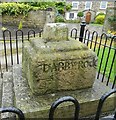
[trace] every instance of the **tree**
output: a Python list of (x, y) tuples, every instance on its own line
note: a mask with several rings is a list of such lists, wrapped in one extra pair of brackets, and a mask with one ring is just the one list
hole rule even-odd
[(83, 12), (78, 12), (77, 16), (79, 17), (83, 17), (84, 16)]
[(78, 12), (77, 16), (80, 18), (80, 22), (81, 20), (81, 19), (84, 15), (84, 13), (82, 12)]

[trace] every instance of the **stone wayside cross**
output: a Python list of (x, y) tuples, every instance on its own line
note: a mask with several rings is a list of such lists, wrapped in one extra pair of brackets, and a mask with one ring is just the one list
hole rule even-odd
[(23, 72), (25, 76), (28, 80), (29, 85), (33, 93), (37, 95), (40, 95), (48, 93), (54, 93), (60, 91), (65, 91), (76, 90), (80, 89), (91, 88), (94, 82), (96, 74), (97, 58), (95, 53), (91, 50), (84, 44), (76, 40), (74, 40), (70, 38), (68, 38), (68, 28), (66, 24), (60, 23), (49, 23), (45, 25), (43, 34), (43, 38), (35, 38), (31, 39), (27, 44), (25, 41), (23, 48)]

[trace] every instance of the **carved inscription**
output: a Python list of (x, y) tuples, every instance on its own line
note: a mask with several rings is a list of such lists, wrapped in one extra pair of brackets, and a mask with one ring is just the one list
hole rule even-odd
[(42, 72), (47, 72), (52, 71), (50, 72), (55, 71), (59, 71), (73, 69), (81, 69), (89, 67), (96, 67), (97, 65), (97, 60), (94, 59), (90, 61), (81, 61), (73, 59), (69, 59), (71, 60), (65, 60), (55, 61), (54, 60), (52, 64), (44, 62), (37, 63), (40, 64), (38, 66), (41, 71), (42, 69)]

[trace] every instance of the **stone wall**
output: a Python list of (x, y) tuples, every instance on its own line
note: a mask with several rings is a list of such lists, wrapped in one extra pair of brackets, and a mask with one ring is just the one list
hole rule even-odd
[(108, 21), (108, 18), (112, 17), (110, 16), (115, 16), (116, 8), (116, 7), (110, 7), (108, 8), (107, 8), (105, 21), (104, 24), (103, 30), (104, 32), (108, 32), (109, 30), (114, 31), (116, 30), (116, 26), (115, 28), (116, 24), (114, 21), (112, 24)]
[(43, 11), (39, 10), (37, 11), (31, 11), (29, 12), (27, 17), (25, 17), (22, 15), (17, 16), (13, 16), (3, 15), (2, 18), (2, 24), (12, 25), (19, 26), (20, 21), (22, 21), (23, 28), (24, 27), (28, 27), (39, 28), (43, 28), (44, 24), (47, 22), (54, 22), (55, 20), (55, 12), (53, 11)]

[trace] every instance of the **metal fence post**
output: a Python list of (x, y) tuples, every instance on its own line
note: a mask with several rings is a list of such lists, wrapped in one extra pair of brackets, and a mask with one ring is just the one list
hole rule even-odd
[(54, 117), (55, 108), (56, 110), (57, 106), (61, 104), (61, 103), (68, 102), (73, 102), (75, 106), (74, 120), (78, 120), (80, 108), (80, 104), (79, 104), (78, 100), (70, 96), (66, 96), (62, 97), (55, 101), (51, 106), (49, 113), (49, 120), (54, 120), (53, 116)]
[(83, 42), (84, 30), (85, 30), (86, 22), (85, 21), (81, 21), (83, 22), (79, 25), (81, 25), (80, 32), (79, 41), (82, 42)]
[[(102, 109), (103, 106), (106, 99), (111, 95), (115, 93), (116, 93), (116, 89), (112, 90), (108, 92), (103, 95), (102, 96), (99, 101), (96, 114), (95, 117), (95, 119), (93, 120), (99, 120)], [(114, 116), (115, 117), (111, 119), (110, 117), (112, 116), (107, 116), (107, 118), (105, 119), (102, 118), (101, 120), (116, 120), (116, 112), (115, 110)]]
[(2, 68), (1, 65), (1, 60), (0, 62), (0, 75), (1, 73), (0, 77), (3, 78)]
[[(0, 108), (0, 115), (2, 113), (11, 112), (9, 113), (14, 113), (18, 115), (19, 120), (25, 120), (25, 118), (24, 114), (20, 109), (13, 107), (10, 107), (6, 108)], [(10, 119), (10, 118), (9, 117), (9, 119)], [(13, 118), (12, 117), (12, 119), (13, 119)]]

